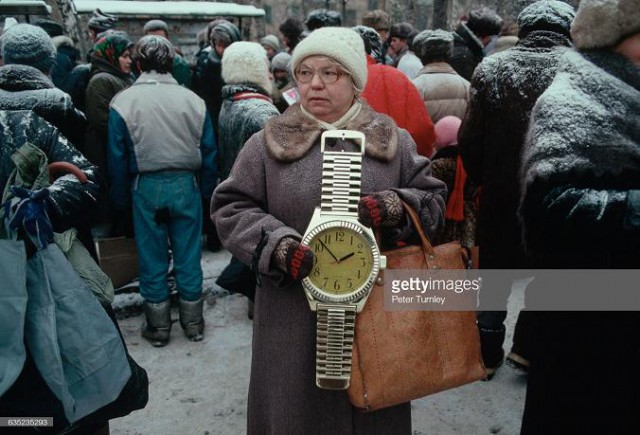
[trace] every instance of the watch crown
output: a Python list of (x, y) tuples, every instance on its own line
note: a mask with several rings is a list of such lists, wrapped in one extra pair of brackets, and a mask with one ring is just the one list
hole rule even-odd
[(387, 265), (387, 257), (382, 255), (381, 254), (379, 262), (380, 266), (380, 269), (386, 269)]

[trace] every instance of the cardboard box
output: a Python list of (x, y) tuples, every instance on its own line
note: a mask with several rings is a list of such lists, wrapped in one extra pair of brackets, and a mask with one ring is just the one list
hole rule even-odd
[(113, 238), (99, 239), (96, 242), (96, 248), (98, 255), (100, 267), (110, 277), (115, 289), (121, 287), (138, 278), (139, 274), (139, 267), (138, 256), (134, 239), (122, 237)]

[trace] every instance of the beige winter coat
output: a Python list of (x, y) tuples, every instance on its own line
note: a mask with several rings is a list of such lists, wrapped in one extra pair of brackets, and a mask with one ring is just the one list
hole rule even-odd
[[(218, 186), (212, 199), (212, 215), (224, 246), (241, 261), (251, 265), (253, 257), (261, 280), (256, 290), (251, 375), (248, 404), (248, 434), (411, 434), (411, 415), (408, 403), (378, 412), (362, 413), (351, 407), (345, 391), (321, 390), (315, 386), (315, 353), (316, 319), (309, 306), (300, 283), (291, 281), (270, 264), (274, 248), (283, 237), (290, 236), (300, 240), (311, 218), (314, 208), (320, 204), (322, 161), (319, 144), (321, 131), (316, 123), (302, 114), (299, 105), (295, 103), (283, 115), (269, 119), (264, 130), (252, 136), (240, 152), (229, 178)], [(446, 186), (431, 176), (430, 160), (416, 154), (416, 146), (407, 131), (398, 129), (392, 118), (374, 112), (365, 102), (359, 115), (344, 128), (362, 131), (368, 140), (362, 166), (362, 193), (368, 193), (392, 189), (419, 212), (425, 230), (431, 235), (442, 225)], [(413, 235), (413, 229), (405, 222), (406, 226), (386, 235), (386, 242), (393, 238), (405, 240)], [(332, 148), (352, 151), (355, 147), (351, 142), (339, 142)]]
[(469, 96), (469, 82), (457, 74), (453, 68), (448, 64), (443, 62), (436, 62), (427, 65), (421, 70), (419, 74), (413, 81), (423, 99), (428, 112), (434, 124), (443, 117), (448, 116), (455, 116), (463, 120)]

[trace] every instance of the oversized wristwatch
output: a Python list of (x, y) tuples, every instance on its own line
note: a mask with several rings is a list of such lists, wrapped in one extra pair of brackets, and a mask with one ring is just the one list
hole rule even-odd
[[(314, 254), (314, 264), (311, 273), (302, 282), (312, 311), (317, 312), (316, 363), (316, 386), (325, 389), (343, 390), (349, 387), (356, 314), (362, 310), (380, 270), (386, 267), (386, 257), (381, 255), (372, 230), (359, 223), (357, 218), (361, 189), (361, 168), (365, 147), (365, 136), (361, 132), (345, 130), (325, 131), (321, 137), (321, 152), (323, 157), (321, 205), (316, 208), (301, 243), (310, 247)], [(361, 148), (358, 152), (326, 151), (326, 140), (350, 140)]]

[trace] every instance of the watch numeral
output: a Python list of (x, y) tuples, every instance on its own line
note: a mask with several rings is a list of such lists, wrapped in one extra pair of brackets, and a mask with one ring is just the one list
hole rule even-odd
[(357, 253), (361, 254), (363, 253), (364, 245), (362, 243), (358, 243), (357, 247), (358, 249)]
[(323, 242), (328, 245), (329, 244), (331, 243), (331, 235), (329, 234), (324, 234), (324, 238)]
[(320, 243), (315, 243), (314, 246), (314, 252), (319, 253), (323, 252), (324, 248), (324, 246)]
[(360, 267), (364, 267), (366, 266), (366, 262), (364, 257), (360, 257)]
[(334, 282), (333, 289), (337, 291), (339, 291), (341, 287), (340, 286), (339, 282), (336, 279)]
[(361, 270), (357, 270), (356, 273), (357, 271), (357, 278), (360, 279), (361, 277)]
[(347, 279), (347, 286), (349, 289), (353, 288), (353, 284), (351, 279), (349, 279), (351, 278)]
[(337, 242), (344, 242), (344, 238), (345, 234), (346, 233), (338, 231), (335, 233), (336, 241)]
[(318, 276), (320, 275), (320, 271), (319, 267), (316, 267), (313, 272), (314, 276)]
[(326, 277), (324, 278), (323, 279), (323, 288), (327, 288), (328, 282), (328, 278)]

